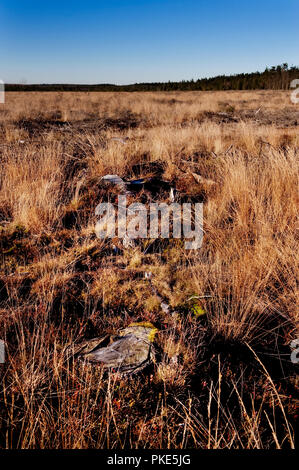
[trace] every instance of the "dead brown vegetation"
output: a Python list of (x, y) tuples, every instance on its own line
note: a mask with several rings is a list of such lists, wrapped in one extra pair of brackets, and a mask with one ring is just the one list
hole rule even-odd
[[(6, 363), (0, 366), (0, 446), (8, 448), (158, 448), (276, 448), (293, 447), (298, 387), (288, 345), (298, 334), (298, 135), (299, 107), (291, 103), (287, 92), (255, 92), (107, 93), (7, 93), (5, 107), (0, 110), (0, 157), (1, 161), (0, 220), (1, 270), (0, 285), (0, 336), (7, 344)], [(180, 189), (204, 197), (204, 236), (202, 249), (187, 253), (180, 240), (159, 241), (149, 249), (147, 240), (114, 255), (110, 241), (96, 239), (94, 209), (105, 196), (99, 179), (107, 173), (129, 178), (153, 175), (178, 184)], [(157, 362), (145, 377), (126, 380), (102, 373), (101, 369), (66, 360), (65, 352), (70, 345), (92, 337), (113, 334), (133, 321), (150, 321), (159, 327)], [(217, 183), (202, 190), (192, 176), (192, 172)], [(188, 299), (195, 295), (205, 314), (197, 317)], [(155, 289), (176, 314), (164, 313)], [(151, 271), (153, 288), (144, 278), (144, 271)], [(127, 136), (125, 144), (111, 138)]]

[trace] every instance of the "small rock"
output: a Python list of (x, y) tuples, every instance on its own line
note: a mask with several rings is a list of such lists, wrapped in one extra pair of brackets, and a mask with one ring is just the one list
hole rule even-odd
[(80, 359), (92, 363), (97, 363), (105, 368), (124, 374), (131, 374), (136, 373), (142, 370), (151, 363), (153, 354), (152, 345), (156, 334), (158, 330), (149, 322), (142, 322), (140, 323), (132, 323), (127, 328), (120, 330), (117, 336), (113, 338), (113, 342), (106, 347), (97, 347), (87, 353), (80, 354)]
[(130, 139), (126, 136), (127, 137), (112, 137), (111, 140), (114, 141), (119, 142), (123, 144), (127, 144), (127, 140)]

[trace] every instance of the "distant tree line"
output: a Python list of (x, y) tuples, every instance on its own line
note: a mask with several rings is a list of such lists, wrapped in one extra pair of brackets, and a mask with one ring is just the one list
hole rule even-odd
[(178, 82), (170, 82), (138, 83), (127, 85), (101, 84), (90, 85), (64, 84), (7, 84), (5, 87), (6, 91), (104, 91), (125, 91), (129, 92), (140, 91), (190, 91), (195, 90), (204, 91), (227, 90), (253, 90), (257, 89), (266, 90), (287, 90), (290, 86), (290, 82), (294, 79), (299, 79), (299, 67), (295, 66), (289, 67), (287, 63), (267, 68), (262, 72), (244, 73), (227, 76), (221, 75), (214, 77), (195, 80), (185, 80)]

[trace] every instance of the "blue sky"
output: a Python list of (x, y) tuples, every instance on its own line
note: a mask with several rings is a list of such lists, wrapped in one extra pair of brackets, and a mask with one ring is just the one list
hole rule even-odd
[(0, 78), (7, 83), (112, 83), (123, 84), (141, 82), (193, 79), (217, 75), (262, 70), (266, 67), (286, 62), (293, 65), (299, 65), (299, 0), (251, 0), (247, 2), (239, 0), (101, 0), (45, 1), (30, 0), (24, 1), (0, 0)]

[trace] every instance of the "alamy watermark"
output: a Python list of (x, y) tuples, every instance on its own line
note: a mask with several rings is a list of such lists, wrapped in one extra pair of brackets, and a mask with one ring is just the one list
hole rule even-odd
[(0, 364), (3, 364), (5, 361), (5, 342), (2, 340), (0, 340)]
[(292, 103), (297, 104), (299, 103), (299, 79), (293, 79), (290, 84), (290, 88), (294, 88), (294, 89), (291, 94), (291, 99)]
[(96, 207), (95, 213), (99, 218), (95, 228), (96, 234), (100, 239), (117, 237), (124, 240), (142, 239), (169, 238), (186, 239), (184, 245), (186, 249), (197, 249), (201, 247), (203, 236), (203, 203), (197, 203), (193, 204), (189, 203), (178, 204), (180, 203), (150, 203), (148, 206), (141, 203), (133, 203), (127, 206), (127, 199), (125, 195), (119, 195), (117, 206), (109, 202), (101, 203)]
[(299, 362), (299, 338), (295, 339), (290, 343), (290, 348), (292, 349), (291, 358), (291, 362), (294, 364), (298, 364)]
[(1, 79), (0, 82), (0, 104), (4, 104), (5, 102), (5, 85), (3, 81)]

